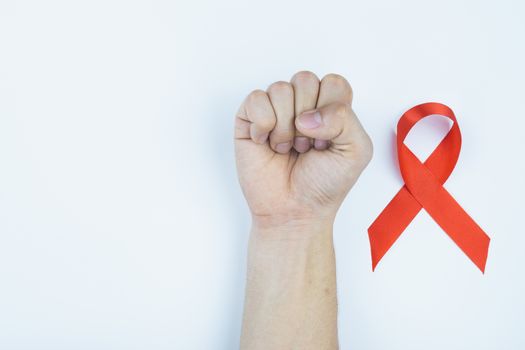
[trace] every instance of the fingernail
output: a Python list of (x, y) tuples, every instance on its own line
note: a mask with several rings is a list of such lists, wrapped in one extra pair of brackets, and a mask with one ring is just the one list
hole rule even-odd
[(279, 153), (288, 153), (291, 147), (291, 142), (286, 142), (282, 143), (279, 143), (275, 145), (275, 150)]
[(270, 133), (267, 133), (263, 134), (258, 137), (256, 142), (260, 144), (261, 144), (265, 143), (268, 137), (268, 134)]
[(307, 152), (311, 145), (310, 143), (310, 139), (306, 137), (300, 136), (299, 137), (295, 137), (294, 142), (294, 148), (295, 148), (297, 152), (302, 153)]
[(314, 148), (318, 150), (324, 150), (328, 148), (329, 147), (329, 143), (327, 140), (323, 140), (315, 139), (314, 142)]
[(298, 121), (300, 125), (301, 126), (307, 129), (313, 129), (318, 127), (322, 124), (322, 120), (321, 116), (319, 112), (315, 110), (304, 112), (299, 116)]

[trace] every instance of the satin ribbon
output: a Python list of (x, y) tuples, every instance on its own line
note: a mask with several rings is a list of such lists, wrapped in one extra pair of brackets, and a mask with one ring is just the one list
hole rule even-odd
[[(405, 184), (384, 209), (368, 229), (371, 248), (372, 262), (372, 267), (374, 271), (378, 263), (422, 208), (424, 208), (428, 213), (480, 270), (484, 272), (486, 263), (490, 238), (462, 208), (443, 186), (455, 166), (459, 156), (461, 145), (461, 133), (455, 115), (449, 107), (439, 103), (424, 103), (410, 109), (402, 115), (397, 126), (397, 148), (400, 171)], [(445, 137), (423, 164), (404, 143), (407, 134), (417, 122), (429, 115), (441, 115), (453, 120), (453, 125)]]

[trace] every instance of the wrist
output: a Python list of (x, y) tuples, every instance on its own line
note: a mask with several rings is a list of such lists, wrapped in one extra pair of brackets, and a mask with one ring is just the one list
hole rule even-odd
[(306, 243), (306, 241), (315, 240), (322, 238), (332, 238), (333, 228), (333, 219), (329, 218), (303, 219), (305, 218), (289, 218), (276, 220), (275, 218), (253, 219), (251, 228), (250, 239), (267, 245), (274, 244), (282, 244), (286, 242), (295, 244)]
[(249, 245), (249, 261), (250, 265), (259, 265), (266, 266), (277, 265), (283, 268), (290, 263), (296, 267), (300, 267), (302, 261), (309, 256), (313, 255), (324, 254), (327, 249), (331, 251), (333, 246), (333, 220), (302, 220), (293, 219), (279, 225), (267, 225), (267, 222), (263, 223), (254, 220), (250, 234)]
[(248, 277), (250, 281), (264, 284), (269, 293), (282, 291), (283, 283), (287, 285), (294, 284), (304, 286), (304, 280), (323, 279), (334, 264), (333, 231), (333, 226), (331, 222), (319, 221), (294, 221), (276, 228), (263, 228), (252, 226), (249, 242), (248, 253)]
[(309, 233), (324, 231), (332, 227), (335, 219), (335, 213), (328, 212), (328, 213), (317, 214), (309, 213), (293, 214), (287, 213), (283, 214), (261, 215), (252, 214), (252, 232), (259, 232), (268, 235), (272, 235), (272, 233), (294, 235), (304, 233), (300, 236), (303, 236)]

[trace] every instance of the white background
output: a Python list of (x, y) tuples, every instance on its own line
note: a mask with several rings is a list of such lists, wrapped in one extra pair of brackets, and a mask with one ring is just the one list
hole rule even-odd
[[(321, 76), (334, 71), (347, 77), (355, 91), (355, 109), (375, 143), (375, 157), (341, 207), (335, 226), (338, 273), (340, 348), (361, 350), (434, 349), (525, 349), (524, 177), (525, 7), (521, 1), (288, 1), (276, 0), (258, 1), (10, 1), (0, 0), (0, 349), (138, 349), (237, 349), (241, 321), (249, 214), (236, 179), (232, 138), (232, 118), (242, 98), (254, 88), (266, 88), (272, 81), (289, 79), (297, 70), (309, 69)], [(372, 274), (366, 229), (402, 185), (395, 158), (394, 129), (399, 116), (414, 104), (429, 101), (445, 102), (457, 113), (464, 142), (458, 165), (445, 186), (492, 238), (486, 272), (483, 276), (424, 211), (419, 214)], [(408, 141), (421, 157), (430, 152), (447, 130), (447, 123), (437, 117), (419, 125)]]

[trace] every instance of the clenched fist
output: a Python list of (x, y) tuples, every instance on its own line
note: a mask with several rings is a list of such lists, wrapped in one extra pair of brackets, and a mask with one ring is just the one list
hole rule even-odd
[(272, 224), (278, 225), (295, 220), (325, 219), (332, 220), (344, 198), (372, 157), (372, 143), (352, 109), (352, 88), (341, 75), (328, 74), (320, 81), (316, 75), (307, 71), (295, 73), (290, 82), (279, 81), (272, 84), (265, 90), (255, 90), (246, 97), (238, 111), (235, 120), (235, 144), (237, 168), (242, 189), (250, 208), (254, 221), (261, 225)]

